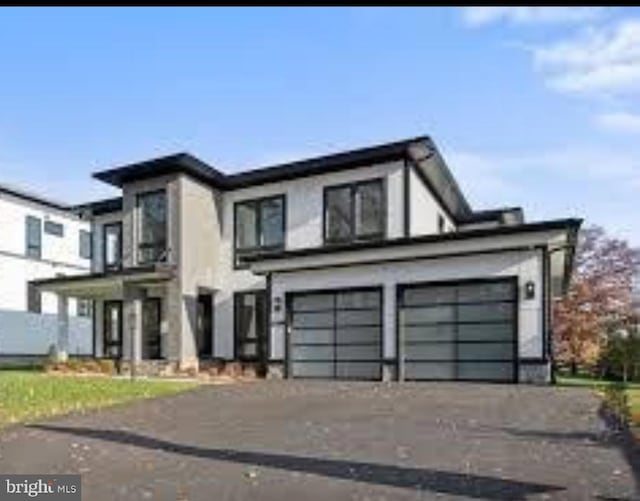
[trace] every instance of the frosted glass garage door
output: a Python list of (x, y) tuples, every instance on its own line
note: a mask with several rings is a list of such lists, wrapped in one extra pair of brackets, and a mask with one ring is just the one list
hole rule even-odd
[(381, 379), (381, 364), (382, 308), (381, 293), (379, 289), (346, 290), (297, 293), (290, 297), (288, 318), (289, 328), (289, 369), (293, 377), (300, 378), (357, 379), (372, 380)]
[(407, 285), (399, 287), (399, 328), (404, 350), (405, 380), (439, 380), (513, 381), (515, 377), (516, 341), (516, 281), (512, 279), (501, 279), (450, 283)]

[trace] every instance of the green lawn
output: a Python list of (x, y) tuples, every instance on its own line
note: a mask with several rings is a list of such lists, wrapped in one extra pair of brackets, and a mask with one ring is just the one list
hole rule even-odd
[[(589, 387), (602, 394), (606, 387), (619, 383), (608, 381), (595, 379), (587, 376), (557, 376), (557, 384), (560, 386), (574, 386)], [(632, 426), (640, 429), (640, 383), (634, 382), (626, 385), (626, 391), (629, 403), (631, 414)]]
[(132, 382), (128, 380), (97, 377), (52, 376), (38, 371), (8, 371), (0, 371), (0, 428), (18, 422), (26, 422), (76, 411), (82, 411), (116, 404), (138, 399), (149, 398), (173, 394), (197, 387), (197, 383), (142, 380)]

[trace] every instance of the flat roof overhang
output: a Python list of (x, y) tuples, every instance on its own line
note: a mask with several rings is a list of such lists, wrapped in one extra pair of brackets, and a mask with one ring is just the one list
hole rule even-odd
[(121, 296), (125, 285), (151, 286), (167, 282), (175, 276), (175, 267), (164, 265), (154, 265), (156, 266), (133, 267), (120, 270), (52, 278), (30, 281), (34, 286), (41, 291), (57, 293), (73, 297), (90, 298)]
[(380, 241), (302, 249), (273, 253), (257, 254), (247, 259), (253, 272), (262, 275), (309, 270), (315, 270), (419, 260), (439, 259), (477, 255), (536, 250), (548, 253), (553, 296), (560, 296), (566, 290), (573, 267), (573, 259), (577, 234), (582, 221), (578, 219), (565, 219), (486, 229), (472, 230)]

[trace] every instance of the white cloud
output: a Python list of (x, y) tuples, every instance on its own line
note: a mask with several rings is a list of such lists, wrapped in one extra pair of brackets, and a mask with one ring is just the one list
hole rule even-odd
[(583, 217), (589, 222), (600, 224), (636, 245), (640, 245), (640, 221), (636, 216), (635, 206), (640, 187), (640, 156), (612, 149), (574, 146), (569, 148), (511, 154), (464, 151), (444, 151), (444, 157), (473, 207), (477, 209), (513, 205), (523, 206), (527, 220), (574, 216)]
[(504, 21), (513, 24), (539, 24), (572, 23), (587, 21), (596, 18), (605, 10), (601, 7), (464, 7), (462, 13), (464, 22), (470, 26), (481, 26)]
[(628, 19), (611, 26), (589, 29), (573, 39), (561, 41), (550, 45), (534, 48), (533, 53), (535, 66), (544, 73), (544, 77), (548, 86), (559, 91), (578, 94), (589, 94), (614, 95), (624, 93), (636, 93), (640, 91), (640, 19)]
[(604, 113), (600, 114), (595, 117), (595, 124), (602, 129), (610, 131), (631, 134), (635, 134), (640, 133), (640, 115), (626, 112), (613, 112), (609, 113)]

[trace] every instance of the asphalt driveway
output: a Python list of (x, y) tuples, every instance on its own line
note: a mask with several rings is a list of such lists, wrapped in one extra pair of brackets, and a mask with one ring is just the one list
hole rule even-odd
[(585, 389), (443, 383), (394, 384), (315, 382), (261, 382), (230, 386), (211, 386), (180, 395), (9, 430), (0, 433), (0, 473), (82, 473), (83, 499), (90, 500), (284, 500), (483, 499), (634, 499), (634, 477), (631, 462), (616, 439), (610, 437), (597, 416), (598, 401)]

